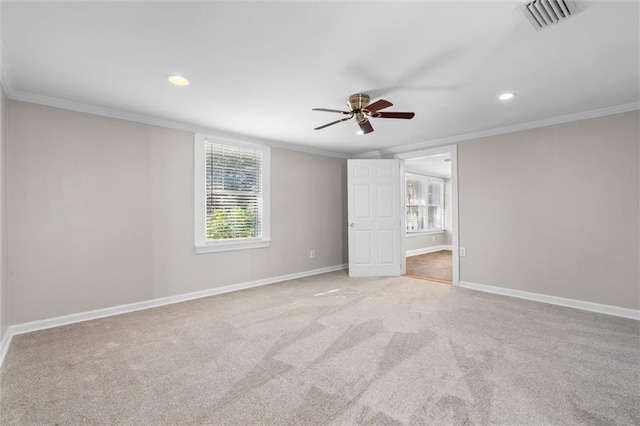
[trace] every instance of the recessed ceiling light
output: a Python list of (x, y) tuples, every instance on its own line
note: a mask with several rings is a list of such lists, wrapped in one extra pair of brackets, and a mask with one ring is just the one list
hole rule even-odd
[(355, 133), (358, 135), (360, 135), (364, 134), (364, 131), (363, 130), (359, 130)]
[(519, 94), (516, 92), (511, 91), (513, 92), (507, 92), (503, 93), (498, 96), (498, 99), (503, 101), (510, 100), (517, 96)]
[(186, 86), (190, 84), (189, 80), (179, 75), (171, 75), (166, 78), (173, 84), (179, 86)]

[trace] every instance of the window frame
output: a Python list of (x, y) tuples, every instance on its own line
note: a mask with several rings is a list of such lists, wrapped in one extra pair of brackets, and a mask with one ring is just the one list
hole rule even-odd
[[(195, 171), (194, 194), (194, 245), (196, 254), (270, 247), (270, 228), (270, 146), (227, 140), (202, 134), (195, 134), (194, 141), (194, 167)], [(245, 238), (210, 240), (206, 238), (206, 142), (216, 143), (243, 148), (258, 150), (262, 152), (261, 176), (262, 180), (262, 236), (253, 238)]]
[[(441, 203), (439, 205), (442, 209), (442, 228), (437, 228), (414, 230), (407, 230), (405, 224), (405, 233), (407, 237), (413, 237), (423, 235), (438, 234), (446, 232), (446, 227), (445, 196), (446, 198), (445, 189), (445, 180), (442, 178), (434, 176), (425, 175), (413, 172), (405, 172), (405, 193), (406, 195), (407, 181), (410, 179), (423, 181), (427, 189), (429, 183), (436, 182), (441, 185), (442, 189)], [(405, 221), (408, 225), (409, 221), (406, 219), (408, 206), (405, 194)], [(425, 203), (425, 207), (429, 207), (428, 200)]]

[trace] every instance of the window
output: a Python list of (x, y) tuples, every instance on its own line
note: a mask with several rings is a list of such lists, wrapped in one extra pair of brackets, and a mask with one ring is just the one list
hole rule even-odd
[(444, 180), (438, 178), (406, 173), (406, 225), (408, 233), (439, 231), (444, 230)]
[(269, 177), (270, 155), (269, 147), (216, 140), (202, 135), (195, 135), (195, 244), (197, 253), (265, 247), (269, 246)]

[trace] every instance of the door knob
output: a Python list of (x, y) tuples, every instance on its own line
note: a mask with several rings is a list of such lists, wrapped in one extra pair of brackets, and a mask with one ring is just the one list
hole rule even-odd
[(356, 225), (354, 223), (350, 223), (350, 227), (354, 227)]

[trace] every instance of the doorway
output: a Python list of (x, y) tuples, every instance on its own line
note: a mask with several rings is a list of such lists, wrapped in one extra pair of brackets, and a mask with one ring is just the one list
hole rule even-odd
[(405, 244), (406, 249), (402, 255), (407, 257), (402, 273), (408, 276), (449, 284), (459, 285), (457, 180), (457, 147), (453, 145), (396, 155), (395, 158), (404, 160), (405, 178), (403, 188), (403, 209), (406, 215)]

